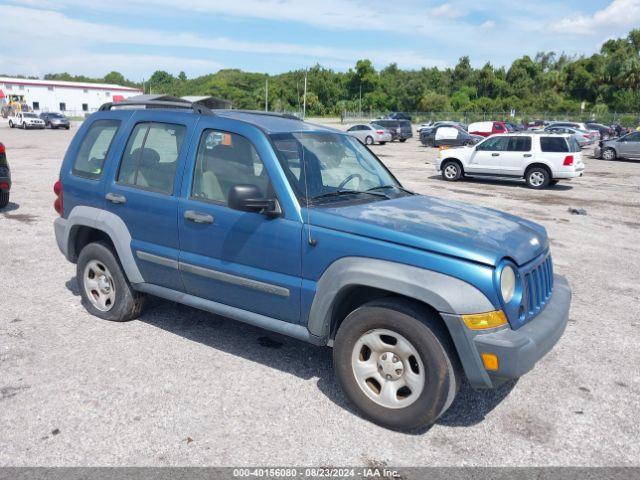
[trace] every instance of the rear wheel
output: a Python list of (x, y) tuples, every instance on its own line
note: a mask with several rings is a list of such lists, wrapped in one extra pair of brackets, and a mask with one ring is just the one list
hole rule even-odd
[(90, 243), (82, 249), (77, 262), (77, 279), (83, 304), (89, 313), (107, 320), (122, 322), (137, 318), (140, 314), (144, 305), (145, 295), (133, 290), (125, 276), (119, 262), (109, 246), (103, 243)]
[(612, 161), (610, 160), (615, 160), (617, 157), (615, 150), (611, 148), (607, 148), (603, 151), (602, 156), (604, 160)]
[(551, 181), (551, 177), (548, 170), (544, 168), (540, 167), (534, 167), (526, 171), (525, 179), (527, 184), (530, 188), (541, 189), (547, 187)]
[(368, 145), (373, 145), (374, 141), (373, 137), (369, 136), (368, 135), (365, 139), (365, 144)]
[(1, 209), (7, 206), (9, 202), (10, 194), (10, 192), (0, 192), (0, 209)]
[(442, 167), (442, 176), (444, 180), (449, 181), (455, 181), (459, 180), (462, 176), (462, 167), (458, 162), (454, 161), (446, 161)]
[(9, 126), (10, 128), (14, 128), (14, 125), (12, 121), (10, 119), (9, 122)]
[(407, 139), (405, 138), (403, 138), (398, 140), (402, 143), (406, 142)]
[(366, 304), (353, 312), (342, 322), (336, 336), (333, 353), (334, 368), (339, 382), (347, 396), (361, 412), (377, 424), (394, 429), (406, 430), (424, 427), (433, 423), (452, 403), (458, 389), (457, 358), (451, 352), (449, 342), (437, 320), (415, 305), (400, 299), (387, 299)]

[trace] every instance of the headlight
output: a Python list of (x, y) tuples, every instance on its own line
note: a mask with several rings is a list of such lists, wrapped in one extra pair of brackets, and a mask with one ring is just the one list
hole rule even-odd
[(510, 302), (514, 296), (516, 283), (516, 274), (512, 267), (507, 264), (502, 270), (500, 278), (500, 289), (502, 298), (505, 304)]

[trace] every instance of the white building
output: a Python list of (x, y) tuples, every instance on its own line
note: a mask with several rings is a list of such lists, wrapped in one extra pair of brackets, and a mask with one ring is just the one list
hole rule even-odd
[(9, 97), (15, 95), (24, 96), (24, 103), (37, 112), (64, 112), (69, 116), (82, 116), (95, 111), (103, 104), (109, 102), (116, 102), (134, 96), (142, 94), (141, 90), (134, 88), (108, 84), (74, 82), (51, 80), (38, 80), (4, 77), (0, 77), (0, 104), (4, 104)]

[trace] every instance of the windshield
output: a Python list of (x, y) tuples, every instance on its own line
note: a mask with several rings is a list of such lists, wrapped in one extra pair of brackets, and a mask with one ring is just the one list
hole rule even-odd
[(360, 196), (376, 199), (385, 198), (384, 195), (369, 193), (382, 188), (392, 188), (402, 191), (401, 185), (376, 157), (356, 139), (343, 133), (291, 133), (271, 135), (276, 152), (287, 177), (298, 198), (307, 204), (324, 202), (337, 197), (342, 192), (351, 197)]
[(24, 113), (23, 116), (25, 118), (38, 118), (37, 115), (36, 115), (32, 113)]

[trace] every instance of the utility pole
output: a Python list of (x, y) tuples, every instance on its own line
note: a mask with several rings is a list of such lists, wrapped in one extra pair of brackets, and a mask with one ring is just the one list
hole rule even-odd
[(359, 92), (359, 115), (361, 119), (362, 117), (362, 84), (360, 81)]
[(268, 110), (268, 77), (267, 75), (265, 82), (265, 112), (269, 111)]
[(307, 84), (307, 71), (305, 68), (304, 84), (303, 103), (303, 119), (307, 118), (306, 117), (306, 104)]

